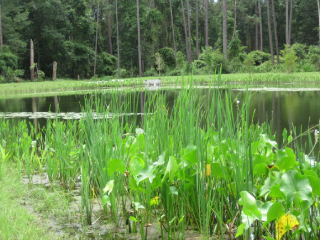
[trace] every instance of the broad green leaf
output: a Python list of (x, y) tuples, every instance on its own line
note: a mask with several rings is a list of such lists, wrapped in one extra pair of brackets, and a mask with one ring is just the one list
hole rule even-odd
[(269, 197), (278, 199), (282, 199), (286, 197), (285, 196), (284, 194), (280, 189), (280, 185), (278, 184), (274, 185), (270, 190)]
[(251, 194), (246, 191), (242, 191), (240, 194), (241, 198), (239, 200), (239, 204), (243, 206), (242, 210), (244, 214), (250, 217), (256, 217), (261, 220), (262, 215), (257, 206), (257, 204), (256, 200)]
[(137, 177), (137, 184), (138, 184), (142, 181), (146, 179), (149, 179), (149, 182), (152, 183), (153, 179), (157, 176), (153, 173), (155, 169), (155, 168), (156, 167), (151, 165), (147, 167), (140, 171), (140, 172)]
[(257, 204), (258, 208), (262, 215), (261, 220), (262, 221), (267, 221), (267, 214), (270, 208), (271, 206), (272, 208), (273, 203), (268, 201), (268, 202), (263, 203), (263, 202), (257, 200)]
[(268, 168), (266, 164), (265, 163), (262, 163), (254, 165), (253, 170), (254, 175), (258, 177), (260, 176), (264, 176), (268, 175)]
[(277, 148), (277, 142), (275, 141), (270, 140), (269, 136), (265, 134), (261, 134), (261, 136), (266, 144), (270, 146), (270, 147), (274, 147)]
[(280, 169), (282, 171), (287, 171), (298, 165), (298, 162), (296, 160), (296, 156), (291, 148), (287, 148), (283, 151), (284, 150), (278, 150), (277, 153), (277, 160), (276, 164)]
[(212, 163), (211, 166), (212, 164), (211, 172), (212, 170), (212, 175), (215, 177), (219, 177), (225, 179), (226, 177), (225, 171), (223, 171), (223, 170), (220, 163)]
[(124, 173), (126, 169), (125, 165), (123, 161), (119, 159), (114, 159), (116, 160), (112, 160), (108, 162), (108, 164), (107, 171), (109, 176), (111, 176), (114, 172), (118, 172), (124, 174)]
[(158, 161), (154, 162), (153, 165), (158, 166), (163, 165), (165, 162), (165, 157), (166, 153), (164, 152), (159, 156)]
[(268, 195), (265, 197), (267, 197), (270, 192), (272, 187), (276, 184), (275, 181), (276, 180), (272, 177), (268, 177), (265, 181), (263, 186), (261, 187), (260, 192), (260, 196), (262, 196), (266, 194)]
[(237, 230), (236, 237), (235, 235), (236, 238), (242, 235), (244, 231), (244, 223), (240, 224), (240, 225)]
[(178, 192), (175, 186), (170, 186), (172, 187), (169, 187), (171, 194), (176, 195), (178, 195)]
[(301, 200), (305, 200), (309, 202), (311, 206), (312, 202), (313, 204), (312, 193), (312, 189), (310, 185), (309, 181), (307, 177), (302, 175), (295, 171), (290, 171), (282, 175), (280, 186), (280, 190), (285, 194), (288, 203), (292, 202), (295, 197), (297, 197)]
[(142, 205), (140, 204), (142, 203), (136, 202), (132, 202), (134, 206), (134, 208), (136, 211), (140, 209), (144, 209), (146, 208)]
[(108, 181), (104, 189), (103, 188), (103, 192), (108, 194), (109, 196), (112, 191), (114, 186), (114, 180), (109, 180), (111, 181)]
[(143, 159), (139, 157), (136, 156), (130, 159), (130, 161), (129, 166), (130, 174), (135, 177), (139, 174), (144, 167), (145, 165), (145, 163)]
[(188, 146), (182, 150), (182, 159), (184, 160), (186, 165), (193, 165), (197, 163), (197, 147), (193, 145), (190, 145)]
[(177, 159), (173, 156), (170, 156), (169, 159), (166, 170), (164, 176), (162, 180), (162, 183), (168, 176), (170, 180), (172, 182), (173, 182), (177, 169), (178, 171), (178, 166), (176, 160)]
[(269, 223), (274, 220), (281, 219), (279, 218), (285, 214), (285, 210), (283, 204), (280, 202), (276, 202), (270, 207), (267, 213), (267, 220), (264, 222), (263, 227), (266, 227), (268, 223)]
[(312, 188), (313, 194), (318, 195), (316, 196), (320, 196), (320, 179), (317, 175), (317, 173), (311, 170), (304, 170), (304, 175), (307, 176), (307, 177)]

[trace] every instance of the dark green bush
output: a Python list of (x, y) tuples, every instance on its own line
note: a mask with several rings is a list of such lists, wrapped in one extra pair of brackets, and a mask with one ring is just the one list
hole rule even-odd
[(106, 52), (101, 52), (103, 53), (99, 53), (97, 60), (97, 71), (96, 73), (101, 76), (112, 76), (117, 68), (117, 58), (114, 56)]

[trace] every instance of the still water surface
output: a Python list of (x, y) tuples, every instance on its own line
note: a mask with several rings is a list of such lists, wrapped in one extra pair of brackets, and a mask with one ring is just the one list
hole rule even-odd
[[(289, 90), (273, 89), (269, 92), (268, 89), (256, 89), (251, 91), (250, 111), (250, 115), (254, 123), (270, 122), (273, 126), (273, 130), (276, 134), (278, 143), (282, 141), (281, 136), (285, 127), (289, 133), (294, 125), (297, 129), (297, 133), (305, 131), (310, 127), (314, 126), (319, 124), (320, 112), (320, 90), (297, 90), (293, 89)], [(69, 113), (81, 113), (81, 109), (85, 106), (85, 101), (91, 97), (103, 99), (105, 107), (111, 102), (112, 98), (111, 94), (105, 93), (91, 94), (48, 97), (29, 98), (3, 99), (0, 100), (0, 117), (3, 116), (10, 118), (17, 117), (34, 118), (44, 118), (49, 116), (44, 114), (50, 112), (52, 113), (59, 112), (64, 114)], [(132, 110), (128, 109), (134, 113), (141, 113), (143, 108), (143, 104), (149, 97), (156, 93), (147, 94), (144, 92), (135, 93), (131, 92), (122, 92), (119, 96), (120, 101), (125, 98), (120, 97), (131, 93), (132, 98), (136, 98), (138, 102), (137, 106), (132, 106)], [(236, 110), (237, 104), (241, 105), (244, 100), (246, 95), (245, 91), (238, 90), (231, 90), (231, 97)], [(172, 108), (179, 93), (179, 90), (163, 90), (166, 97), (167, 108)], [(208, 89), (199, 89), (199, 94), (205, 98), (211, 98), (208, 96)], [(42, 124), (46, 123), (44, 119), (39, 119)]]

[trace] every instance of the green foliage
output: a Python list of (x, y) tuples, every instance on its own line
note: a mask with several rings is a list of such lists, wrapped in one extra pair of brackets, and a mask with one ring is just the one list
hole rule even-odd
[(18, 57), (13, 54), (8, 46), (3, 46), (1, 47), (0, 48), (0, 72), (3, 77), (5, 81), (13, 81), (15, 77), (15, 71), (17, 67), (18, 63)]
[(180, 51), (178, 51), (177, 54), (177, 69), (180, 70), (180, 75), (181, 73), (181, 71), (185, 68), (186, 62), (185, 64), (186, 56)]
[(255, 66), (258, 66), (264, 63), (265, 62), (270, 60), (270, 54), (260, 51), (253, 51), (248, 54), (249, 56), (250, 54), (250, 58), (252, 58), (254, 60), (255, 64)]
[(164, 62), (161, 54), (160, 53), (156, 53), (155, 56), (155, 62), (156, 68), (159, 74), (160, 77), (160, 73), (164, 68)]
[(227, 62), (223, 55), (220, 51), (216, 50), (217, 51), (213, 51), (212, 46), (211, 48), (210, 46), (205, 49), (203, 49), (203, 50), (199, 57), (199, 60), (204, 61), (207, 73), (208, 74), (210, 74), (214, 72), (214, 71), (219, 72), (221, 67), (223, 73), (224, 73), (228, 72), (227, 67)]
[(173, 68), (175, 68), (176, 64), (176, 58), (175, 60), (174, 50), (172, 48), (166, 47), (164, 48), (158, 50), (160, 51), (158, 51), (160, 54), (163, 60), (165, 65), (172, 69)]
[(296, 55), (295, 51), (292, 50), (290, 46), (286, 45), (285, 44), (285, 49), (281, 51), (282, 56), (283, 56), (284, 61), (284, 65), (288, 73), (293, 73), (295, 70), (297, 66), (297, 59), (298, 59)]
[(252, 73), (254, 65), (255, 65), (254, 55), (250, 54), (248, 54), (243, 63), (246, 69), (249, 73)]
[(100, 52), (97, 59), (97, 74), (101, 76), (112, 76), (117, 69), (117, 58), (114, 56), (106, 52)]
[(306, 52), (307, 46), (305, 44), (295, 43), (291, 46), (291, 50), (293, 50), (294, 51), (297, 58), (297, 60), (298, 62), (306, 58), (307, 57), (307, 53)]
[(230, 60), (237, 58), (239, 62), (240, 61), (243, 62), (246, 56), (245, 50), (248, 48), (246, 46), (242, 46), (241, 41), (238, 37), (235, 37), (228, 45), (228, 56)]

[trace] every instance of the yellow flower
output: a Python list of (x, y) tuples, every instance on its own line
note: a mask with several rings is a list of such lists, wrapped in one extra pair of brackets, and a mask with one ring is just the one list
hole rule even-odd
[(159, 205), (159, 197), (157, 196), (153, 198), (150, 200), (150, 206), (157, 205)]
[(285, 233), (289, 230), (295, 230), (299, 225), (299, 223), (297, 219), (294, 215), (288, 213), (284, 215), (277, 221), (276, 226), (276, 239), (279, 240), (280, 240)]

